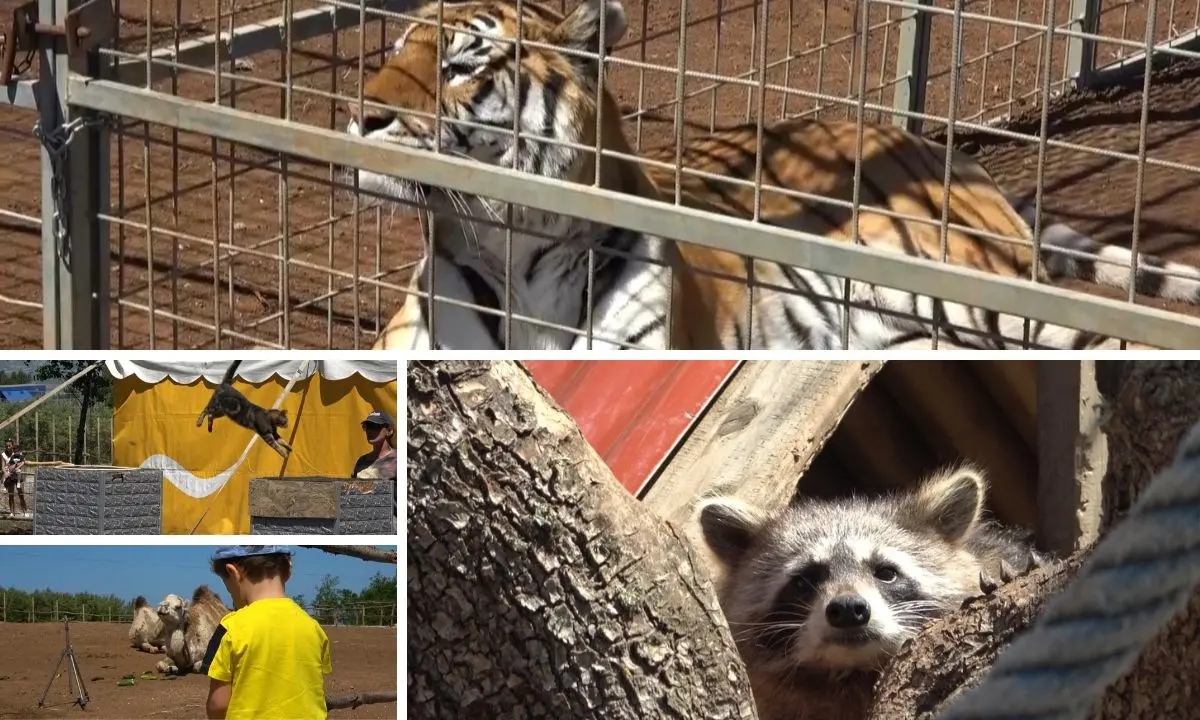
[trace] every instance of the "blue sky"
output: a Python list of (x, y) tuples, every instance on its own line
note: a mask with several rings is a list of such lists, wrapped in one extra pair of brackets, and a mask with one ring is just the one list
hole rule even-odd
[[(199, 584), (207, 584), (228, 603), (229, 597), (220, 580), (210, 571), (208, 559), (213, 551), (213, 546), (0, 546), (0, 586), (29, 590), (48, 589), (69, 593), (88, 592), (99, 594), (114, 594), (129, 601), (141, 594), (154, 603), (170, 592), (187, 597)], [(371, 576), (378, 572), (393, 578), (396, 573), (396, 566), (331, 555), (318, 550), (292, 547), (294, 554), (294, 571), (287, 588), (289, 595), (303, 594), (311, 602), (323, 577), (327, 574), (337, 576), (342, 588), (358, 591), (367, 585)]]

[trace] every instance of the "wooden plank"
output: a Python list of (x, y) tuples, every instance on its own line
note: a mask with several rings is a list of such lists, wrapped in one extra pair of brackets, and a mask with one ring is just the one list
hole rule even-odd
[(911, 487), (932, 467), (936, 465), (936, 459), (919, 433), (914, 432), (912, 422), (881, 385), (867, 388), (848, 411), (831, 439), (830, 449), (836, 451), (855, 481), (844, 489), (873, 492)]
[(929, 360), (889, 363), (886, 380), (889, 390), (914, 419), (931, 443), (951, 448), (953, 454), (946, 459), (973, 460), (984, 469), (991, 481), (989, 497), (991, 507), (1003, 522), (1036, 528), (1036, 459), (963, 361)]
[(690, 435), (678, 448), (643, 498), (658, 514), (681, 526), (689, 526), (696, 500), (711, 494), (730, 494), (764, 507), (776, 507), (786, 504), (795, 493), (797, 480), (826, 442), (850, 406), (882, 366), (883, 362), (827, 361), (745, 361), (717, 399), (694, 426)]
[(1037, 362), (1039, 459), (1038, 516), (1037, 532), (1039, 543), (1045, 550), (1066, 555), (1091, 543), (1098, 538), (1103, 512), (1103, 479), (1107, 471), (1107, 438), (1100, 428), (1102, 397), (1097, 382), (1096, 361), (1053, 360)]
[(1037, 450), (1037, 369), (1038, 361), (1019, 360), (1015, 361), (971, 361), (971, 366), (993, 399), (1001, 408), (1025, 441), (1030, 451)]

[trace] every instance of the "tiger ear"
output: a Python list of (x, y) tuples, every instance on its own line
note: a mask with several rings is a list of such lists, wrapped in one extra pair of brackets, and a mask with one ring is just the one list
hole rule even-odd
[(552, 39), (554, 44), (598, 53), (597, 39), (600, 33), (601, 13), (604, 13), (604, 46), (606, 50), (614, 47), (624, 35), (628, 26), (626, 13), (620, 0), (584, 0), (552, 31)]

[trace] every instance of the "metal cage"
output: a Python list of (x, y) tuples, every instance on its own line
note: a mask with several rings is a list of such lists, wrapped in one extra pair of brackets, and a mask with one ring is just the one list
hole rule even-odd
[[(16, 321), (9, 343), (50, 348), (169, 347), (359, 348), (372, 345), (411, 293), (412, 274), (426, 247), (412, 210), (363, 193), (349, 168), (401, 175), (420, 182), (828, 273), (1161, 347), (1200, 348), (1200, 323), (1184, 308), (1163, 309), (1123, 297), (990, 275), (684, 206), (637, 197), (448, 156), (371, 142), (345, 133), (348, 108), (367, 106), (361, 86), (411, 19), (410, 0), (111, 0), (36, 0), (36, 26), (16, 27), (5, 40), (18, 72), (7, 85), (9, 126), (37, 125), (41, 169), (40, 218), (21, 212), (35, 194), (30, 151), (13, 171), (24, 175), (6, 191), (0, 228), (13, 237), (10, 261), (27, 280), (0, 296)], [(957, 147), (964, 146), (1010, 170), (1030, 167), (1038, 204), (1062, 191), (1068, 206), (1102, 175), (1134, 179), (1129, 245), (1141, 250), (1150, 184), (1170, 175), (1196, 180), (1200, 165), (1180, 152), (1149, 102), (1163, 60), (1195, 61), (1200, 7), (1173, 0), (1044, 0), (864, 0), (850, 4), (735, 0), (625, 1), (631, 27), (619, 46), (601, 52), (603, 86), (619, 99), (625, 131), (637, 154), (651, 146), (681, 146), (720, 124), (808, 116), (897, 124)], [(1131, 88), (1121, 112), (1134, 113), (1124, 142), (1082, 137), (1059, 119), (1065, 99), (1122, 84)], [(1068, 154), (1095, 163), (1076, 177), (1046, 179)], [(502, 305), (487, 312), (507, 323), (526, 319)], [(1167, 188), (1161, 216), (1180, 190)], [(690, 172), (661, 162), (663, 172)], [(22, 229), (41, 225), (39, 239)], [(80, 38), (71, 25), (90, 28)]]

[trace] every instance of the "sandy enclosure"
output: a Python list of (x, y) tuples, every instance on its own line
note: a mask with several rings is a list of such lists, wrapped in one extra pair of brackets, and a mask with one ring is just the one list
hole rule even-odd
[[(173, 679), (141, 680), (141, 673), (154, 670), (155, 663), (164, 656), (139, 652), (128, 646), (128, 623), (71, 623), (71, 640), (89, 698), (85, 716), (96, 718), (174, 718), (203, 716), (209, 683), (205, 677), (193, 674)], [(47, 707), (39, 710), (37, 705), (64, 647), (62, 623), (42, 622), (38, 623), (0, 623), (0, 633), (7, 640), (0, 649), (0, 718), (69, 718), (81, 715), (78, 706), (72, 706), (65, 673), (56, 678), (47, 699)], [(324, 627), (330, 640), (333, 672), (326, 680), (326, 696), (339, 696), (362, 692), (396, 692), (396, 632), (395, 628), (355, 627)], [(353, 719), (396, 718), (397, 706), (394, 702), (336, 711), (336, 717)], [(135, 684), (126, 688), (116, 685), (125, 674), (135, 675)]]

